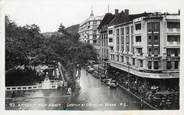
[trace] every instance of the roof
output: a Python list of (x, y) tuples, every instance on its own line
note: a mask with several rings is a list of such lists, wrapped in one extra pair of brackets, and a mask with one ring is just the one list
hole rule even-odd
[(129, 21), (133, 21), (132, 20), (140, 17), (147, 16), (153, 13), (148, 13), (144, 12), (144, 13), (137, 14), (133, 14), (129, 15)]
[(87, 18), (87, 19), (80, 23), (80, 26), (84, 25), (85, 23), (93, 20), (102, 20), (104, 16), (103, 15), (101, 16), (91, 16)]
[(146, 12), (138, 14), (134, 14), (126, 15), (123, 11), (114, 16), (113, 20), (111, 21), (109, 25), (116, 25), (127, 22), (132, 21), (134, 19), (141, 17), (150, 15), (152, 13), (146, 13)]
[(110, 21), (109, 25), (115, 25), (129, 21), (128, 20), (128, 16), (126, 15), (125, 14), (123, 11), (115, 15), (111, 22)]
[(106, 13), (99, 26), (98, 25), (98, 29), (101, 29), (103, 25), (106, 25), (110, 23), (110, 22), (114, 17), (115, 16), (111, 13)]

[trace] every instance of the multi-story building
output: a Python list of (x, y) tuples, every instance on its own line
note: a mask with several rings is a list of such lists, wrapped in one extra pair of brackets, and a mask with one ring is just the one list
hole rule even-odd
[[(129, 15), (128, 10), (124, 10), (126, 12), (116, 13), (123, 16), (115, 16), (113, 20), (109, 23), (112, 24), (108, 27), (108, 31), (109, 61), (110, 65), (123, 71), (130, 73), (130, 74), (144, 78), (164, 79), (175, 78), (179, 78), (179, 73), (180, 51), (180, 20), (179, 13), (175, 14), (161, 13), (146, 13), (131, 15)], [(118, 20), (122, 20), (119, 24)]]
[(90, 16), (91, 17), (89, 17), (84, 21), (80, 24), (79, 28), (79, 32), (78, 32), (80, 36), (80, 41), (89, 43), (93, 45), (94, 47), (98, 49), (98, 44), (97, 40), (99, 37), (99, 33), (97, 29), (97, 27), (98, 27), (100, 23), (103, 18), (103, 16), (94, 16), (93, 11), (92, 9)]
[(110, 13), (106, 13), (100, 24), (98, 28), (98, 30), (100, 34), (98, 41), (99, 43), (99, 50), (100, 48), (99, 55), (99, 59), (101, 66), (102, 64), (103, 73), (105, 73), (107, 67), (108, 55), (108, 30), (107, 32), (108, 26), (109, 24), (114, 17), (114, 15)]

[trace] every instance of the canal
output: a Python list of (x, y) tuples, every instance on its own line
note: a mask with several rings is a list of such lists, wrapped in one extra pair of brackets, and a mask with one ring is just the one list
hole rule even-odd
[(150, 109), (148, 106), (144, 105), (141, 108), (140, 100), (139, 100), (130, 94), (126, 91), (120, 88), (112, 89), (109, 88), (105, 85), (100, 82), (100, 80), (94, 77), (90, 74), (85, 71), (86, 70), (81, 70), (81, 76), (79, 81), (80, 87), (80, 89), (72, 94), (73, 95), (63, 95), (63, 91), (61, 89), (59, 90), (44, 90), (26, 91), (22, 91), (16, 92), (15, 98), (7, 95), (11, 93), (10, 92), (6, 92), (6, 102), (5, 100), (6, 105), (5, 106), (6, 110), (131, 110)]

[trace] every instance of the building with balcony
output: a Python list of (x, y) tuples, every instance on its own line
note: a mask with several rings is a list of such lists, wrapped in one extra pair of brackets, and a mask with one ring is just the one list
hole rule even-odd
[(100, 23), (103, 18), (103, 16), (94, 16), (93, 11), (92, 9), (90, 16), (85, 20), (81, 23), (80, 24), (79, 28), (79, 32), (78, 32), (80, 36), (79, 40), (83, 42), (89, 43), (93, 45), (95, 48), (99, 50), (98, 44), (99, 46), (97, 39), (98, 41), (99, 35), (99, 33), (97, 29)]
[(110, 66), (114, 67), (131, 74), (142, 78), (151, 79), (164, 79), (179, 78), (179, 73), (180, 51), (180, 13), (173, 14), (165, 13), (149, 13), (133, 14), (129, 14), (130, 11), (126, 10), (116, 14), (114, 18), (110, 23), (108, 27), (108, 48), (109, 62)]

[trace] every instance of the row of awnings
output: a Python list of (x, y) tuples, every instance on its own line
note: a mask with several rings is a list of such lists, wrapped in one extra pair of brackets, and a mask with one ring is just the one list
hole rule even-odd
[(179, 78), (179, 72), (175, 72), (161, 73), (156, 73), (141, 71), (130, 68), (125, 67), (125, 66), (114, 63), (110, 63), (110, 65), (121, 70), (128, 72), (132, 74), (143, 78), (147, 78), (160, 79), (168, 79), (175, 78)]

